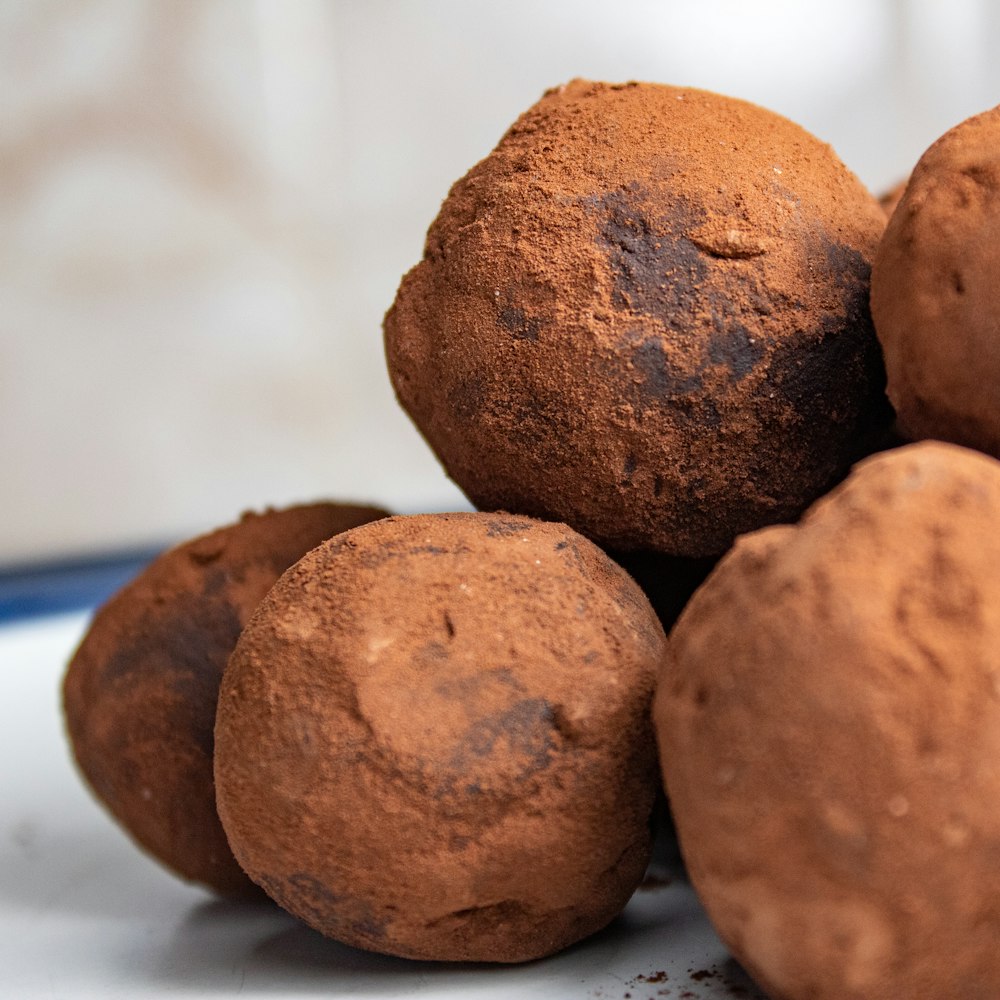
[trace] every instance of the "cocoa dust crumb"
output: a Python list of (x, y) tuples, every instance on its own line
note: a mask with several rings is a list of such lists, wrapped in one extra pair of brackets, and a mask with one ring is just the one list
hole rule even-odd
[(663, 970), (661, 970), (645, 975), (637, 975), (634, 981), (649, 984), (657, 984), (665, 982), (669, 979), (667, 972)]

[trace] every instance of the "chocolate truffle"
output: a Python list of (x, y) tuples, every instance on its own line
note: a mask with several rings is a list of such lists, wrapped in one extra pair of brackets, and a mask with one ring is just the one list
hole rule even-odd
[(68, 732), (77, 763), (95, 793), (138, 844), (180, 876), (232, 896), (257, 891), (235, 862), (216, 814), (212, 766), (214, 720), (220, 679), (243, 624), (280, 574), (308, 550), (340, 531), (385, 515), (379, 509), (322, 503), (244, 516), (240, 522), (185, 543), (162, 555), (99, 610), (69, 666), (63, 692)]
[(872, 280), (872, 309), (888, 372), (888, 393), (898, 413), (900, 430), (910, 439), (937, 438), (972, 447), (1000, 458), (1000, 301), (996, 285), (1000, 272), (1000, 107), (963, 122), (932, 145), (918, 163), (877, 251)]
[(654, 704), (662, 767), (689, 873), (722, 939), (774, 1000), (882, 1000), (889, 997), (961, 1000), (995, 998), (1000, 984), (1000, 541), (1000, 463), (957, 446), (928, 442), (885, 453), (860, 464), (843, 486), (811, 508), (799, 525), (768, 528), (740, 539), (693, 598), (676, 624)]
[(384, 325), (388, 363), (396, 394), (455, 481), (480, 509), (504, 509), (564, 521), (607, 548), (697, 557), (719, 555), (739, 532), (795, 517), (858, 457), (860, 430), (887, 416), (882, 365), (868, 306), (870, 260), (886, 221), (876, 201), (825, 145), (788, 120), (741, 101), (695, 90), (648, 84), (613, 85), (576, 81), (551, 91), (512, 126), (494, 151), (453, 187), (427, 237), (424, 258), (404, 279)]
[(642, 879), (650, 851), (650, 816), (659, 783), (650, 711), (655, 674), (666, 640), (653, 611), (633, 580), (591, 543), (564, 526), (514, 516), (466, 513), (393, 518), (352, 530), (314, 550), (283, 576), (247, 625), (227, 669), (219, 699), (215, 767), (220, 816), (239, 864), (281, 905), (327, 936), (373, 951), (430, 960), (518, 962), (551, 953), (603, 927), (619, 912)]

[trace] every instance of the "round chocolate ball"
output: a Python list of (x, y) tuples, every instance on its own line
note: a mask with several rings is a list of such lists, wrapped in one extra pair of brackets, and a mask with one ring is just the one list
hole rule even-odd
[(663, 771), (688, 871), (722, 939), (774, 1000), (880, 1000), (887, 997), (986, 1000), (996, 996), (1000, 975), (1000, 616), (1000, 542), (996, 528), (1000, 499), (1000, 463), (954, 445), (928, 442), (885, 453), (860, 464), (843, 486), (811, 508), (798, 526), (771, 527), (740, 539), (687, 606), (671, 635), (669, 656), (656, 693), (655, 714)]
[(433, 960), (519, 962), (552, 953), (602, 928), (620, 911), (643, 876), (651, 846), (650, 820), (659, 782), (650, 710), (655, 673), (666, 642), (658, 620), (636, 583), (601, 551), (567, 527), (504, 514), (450, 514), (392, 518), (355, 529), (313, 550), (282, 577), (250, 621), (233, 654), (219, 695), (215, 762), (219, 812), (239, 864), (281, 905), (329, 937), (363, 948), (406, 957)]
[(138, 844), (182, 878), (202, 883), (225, 895), (238, 895), (257, 891), (234, 860), (216, 813), (212, 764), (214, 720), (220, 680), (228, 658), (249, 615), (283, 571), (314, 546), (343, 530), (387, 514), (375, 508), (322, 503), (244, 516), (240, 522), (187, 542), (162, 554), (99, 610), (66, 671), (63, 690), (64, 708), (70, 741), (80, 770), (99, 799)]
[(720, 555), (739, 532), (795, 517), (858, 458), (869, 426), (888, 419), (882, 364), (868, 306), (870, 260), (886, 222), (879, 205), (827, 146), (786, 119), (748, 103), (696, 90), (648, 84), (613, 85), (576, 81), (551, 91), (512, 126), (495, 150), (454, 186), (429, 231), (423, 260), (406, 275), (384, 324), (388, 366), (397, 395), (454, 480), (480, 509), (505, 509), (566, 522), (607, 548), (699, 557)]
[(1000, 301), (996, 292), (1000, 271), (1000, 107), (962, 122), (936, 142), (923, 154), (891, 219), (874, 261), (871, 297), (873, 314), (885, 357), (889, 395), (897, 411), (901, 431), (910, 439), (939, 438), (1000, 456)]

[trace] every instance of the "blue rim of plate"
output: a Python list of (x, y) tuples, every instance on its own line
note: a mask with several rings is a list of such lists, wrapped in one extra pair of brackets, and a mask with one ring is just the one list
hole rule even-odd
[(103, 603), (144, 568), (164, 548), (160, 546), (83, 558), (63, 560), (0, 569), (0, 625), (27, 619), (92, 608)]

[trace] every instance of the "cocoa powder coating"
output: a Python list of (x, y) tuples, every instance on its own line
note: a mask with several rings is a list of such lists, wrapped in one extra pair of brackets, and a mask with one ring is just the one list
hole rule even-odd
[(552, 953), (603, 927), (619, 912), (642, 879), (650, 851), (650, 817), (658, 785), (650, 705), (655, 674), (666, 640), (654, 613), (634, 581), (597, 548), (567, 527), (504, 514), (450, 514), (392, 518), (352, 530), (312, 551), (282, 577), (248, 624), (229, 663), (219, 700), (215, 764), (220, 816), (240, 865), (280, 904), (329, 937), (374, 951), (419, 959), (518, 962)]
[(609, 85), (578, 80), (549, 92), (511, 127), (495, 150), (454, 186), (428, 233), (424, 258), (404, 279), (384, 325), (388, 365), (397, 395), (455, 481), (480, 509), (509, 509), (566, 522), (608, 548), (700, 557), (724, 552), (737, 533), (793, 517), (832, 483), (865, 448), (858, 437), (888, 418), (882, 366), (867, 307), (870, 261), (886, 220), (877, 203), (827, 146), (784, 118), (744, 102), (696, 90), (649, 84)]
[(181, 877), (205, 884), (223, 894), (236, 895), (257, 891), (232, 856), (216, 812), (212, 765), (214, 721), (220, 678), (243, 625), (278, 576), (309, 549), (341, 531), (387, 514), (377, 509), (324, 503), (244, 516), (240, 522), (185, 543), (160, 556), (99, 610), (67, 670), (63, 691), (66, 721), (75, 759), (94, 792), (137, 843)]
[(862, 462), (842, 486), (811, 508), (798, 526), (772, 527), (741, 538), (690, 602), (673, 630), (654, 705), (662, 765), (688, 872), (722, 939), (774, 1000), (883, 1000), (888, 997), (994, 1000), (1000, 981), (1000, 664), (1000, 537), (1000, 463), (953, 445), (927, 441)]
[(1000, 458), (1000, 299), (996, 290), (1000, 270), (1000, 106), (959, 124), (931, 146), (919, 161), (877, 253), (872, 280), (872, 308), (887, 367), (889, 395), (898, 412), (900, 429), (911, 439), (937, 438), (976, 448)]

